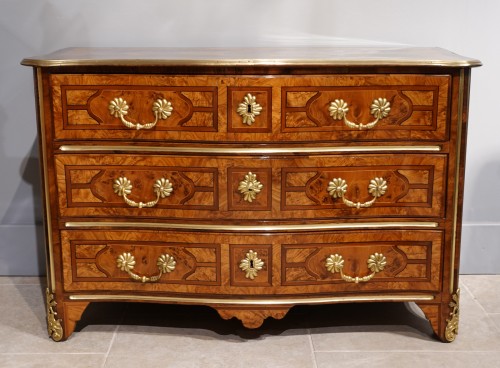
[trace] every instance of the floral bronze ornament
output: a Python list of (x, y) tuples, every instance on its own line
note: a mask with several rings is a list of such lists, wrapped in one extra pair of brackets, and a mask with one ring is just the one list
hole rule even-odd
[(347, 191), (347, 184), (345, 180), (341, 178), (334, 178), (329, 184), (328, 189), (327, 189), (330, 195), (334, 198), (343, 198), (344, 195)]
[(117, 268), (122, 271), (127, 272), (132, 279), (144, 283), (151, 282), (155, 282), (159, 281), (163, 274), (169, 273), (175, 270), (176, 264), (175, 258), (166, 253), (161, 255), (157, 260), (157, 266), (159, 270), (159, 274), (154, 276), (141, 276), (133, 272), (136, 263), (135, 258), (131, 253), (125, 252), (118, 256), (116, 260)]
[(327, 257), (325, 264), (326, 269), (333, 274), (336, 273), (340, 273), (341, 279), (347, 282), (354, 283), (366, 282), (370, 280), (378, 273), (384, 270), (384, 269), (387, 264), (386, 258), (383, 254), (379, 253), (373, 253), (367, 261), (367, 267), (372, 273), (366, 276), (360, 277), (354, 277), (347, 275), (343, 274), (344, 261), (343, 257), (338, 254), (333, 254)]
[(157, 265), (159, 269), (162, 273), (168, 273), (172, 272), (175, 268), (176, 266), (176, 262), (173, 256), (171, 256), (168, 254), (163, 254), (158, 258), (157, 263)]
[(127, 196), (131, 194), (132, 190), (132, 184), (130, 180), (125, 177), (121, 177), (116, 179), (113, 185), (113, 189), (116, 194), (124, 199), (125, 203), (132, 207), (141, 208), (147, 208), (155, 206), (159, 201), (160, 198), (164, 198), (170, 196), (173, 190), (173, 187), (169, 180), (164, 178), (158, 179), (153, 186), (153, 191), (157, 196), (156, 200), (144, 203), (145, 202), (137, 202), (130, 200)]
[(130, 180), (125, 177), (121, 177), (117, 179), (116, 179), (113, 185), (114, 192), (120, 196), (128, 195), (131, 194), (132, 189), (132, 185)]
[(376, 177), (370, 181), (368, 187), (368, 191), (373, 197), (373, 199), (364, 203), (351, 201), (345, 198), (345, 195), (347, 191), (347, 184), (345, 180), (341, 178), (334, 178), (329, 182), (327, 190), (329, 194), (332, 198), (342, 198), (344, 204), (349, 207), (358, 208), (366, 208), (372, 206), (379, 197), (383, 196), (386, 192), (388, 188), (387, 181), (382, 178)]
[(125, 116), (128, 114), (129, 108), (127, 101), (120, 97), (114, 99), (109, 103), (108, 107), (110, 114), (116, 118), (120, 118), (121, 122), (127, 127), (129, 128), (138, 130), (143, 129), (150, 129), (154, 127), (159, 120), (164, 120), (171, 116), (173, 109), (171, 102), (165, 99), (157, 99), (153, 104), (152, 110), (156, 121), (144, 124), (137, 123), (133, 123), (125, 119)]
[(452, 301), (448, 304), (452, 309), (450, 313), (450, 318), (446, 320), (447, 323), (445, 331), (445, 337), (448, 342), (454, 341), (458, 333), (459, 321), (459, 314), (460, 310), (459, 309), (460, 289), (457, 289), (456, 293), (452, 295)]
[(164, 198), (170, 196), (173, 190), (173, 187), (169, 180), (164, 178), (162, 178), (157, 180), (153, 186), (153, 190), (154, 192), (159, 194), (161, 198)]
[(330, 116), (335, 120), (340, 120), (344, 118), (349, 110), (348, 105), (343, 99), (337, 99), (330, 103), (329, 112), (330, 110)]
[(386, 98), (378, 98), (373, 101), (371, 106), (370, 107), (370, 113), (377, 119), (382, 119), (386, 118), (389, 114), (391, 109), (390, 107), (390, 103), (388, 102)]
[(328, 271), (333, 272), (331, 273), (339, 272), (343, 269), (344, 265), (344, 261), (342, 256), (337, 254), (333, 254), (335, 255), (331, 255), (326, 259), (326, 263), (325, 265)]
[(114, 98), (109, 104), (108, 108), (110, 112), (111, 115), (117, 118), (124, 116), (128, 114), (129, 107), (126, 101), (122, 98)]
[(256, 175), (249, 171), (245, 176), (244, 180), (240, 181), (238, 188), (239, 191), (242, 195), (244, 200), (251, 203), (256, 199), (256, 195), (261, 192), (263, 188), (263, 184), (258, 181)]
[(55, 310), (57, 304), (55, 300), (54, 295), (50, 292), (48, 288), (46, 290), (46, 302), (47, 324), (47, 330), (50, 337), (55, 341), (61, 341), (63, 337), (63, 329), (61, 325), (61, 319), (56, 319), (57, 313)]
[(382, 178), (377, 177), (373, 179), (372, 179), (368, 187), (369, 189), (369, 193), (376, 198), (380, 197), (386, 193), (387, 189), (387, 181)]
[(252, 280), (258, 275), (258, 271), (262, 270), (264, 263), (261, 259), (258, 258), (258, 254), (251, 249), (246, 255), (246, 257), (240, 261), (239, 268), (245, 272), (245, 277)]
[(243, 118), (243, 123), (248, 125), (252, 125), (255, 121), (256, 116), (260, 115), (263, 108), (260, 104), (256, 103), (256, 97), (249, 93), (244, 97), (244, 100), (238, 105), (237, 112)]
[(329, 109), (330, 115), (334, 120), (344, 120), (344, 124), (348, 127), (352, 129), (365, 130), (370, 129), (376, 126), (379, 121), (385, 118), (389, 115), (391, 109), (390, 106), (390, 102), (388, 102), (386, 98), (376, 98), (370, 106), (370, 113), (377, 119), (367, 124), (357, 123), (352, 122), (347, 119), (347, 114), (349, 110), (348, 104), (342, 99), (336, 99), (330, 103)]
[(367, 262), (368, 267), (372, 272), (377, 273), (383, 271), (383, 270), (387, 264), (386, 259), (387, 258), (380, 253), (375, 253), (371, 255), (370, 256)]
[(135, 259), (136, 258), (130, 254), (132, 253), (122, 253), (117, 259), (117, 267), (121, 270), (127, 272), (131, 271), (134, 267), (136, 263)]
[(158, 119), (164, 120), (171, 116), (173, 109), (171, 102), (165, 99), (157, 99), (153, 104), (152, 111), (154, 112), (155, 116), (158, 115)]

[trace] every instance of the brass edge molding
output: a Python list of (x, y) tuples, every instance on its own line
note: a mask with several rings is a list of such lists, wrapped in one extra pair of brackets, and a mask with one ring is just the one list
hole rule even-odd
[(44, 68), (55, 67), (107, 66), (140, 67), (148, 66), (155, 67), (193, 66), (202, 67), (219, 67), (272, 66), (292, 66), (339, 67), (351, 66), (374, 67), (382, 66), (393, 67), (456, 67), (477, 67), (482, 65), (481, 61), (475, 59), (454, 61), (442, 60), (367, 60), (367, 61), (348, 59), (342, 60), (319, 60), (314, 59), (310, 60), (296, 59), (233, 59), (221, 60), (201, 59), (197, 60), (187, 59), (183, 60), (147, 59), (55, 59), (46, 59), (26, 58), (21, 61), (21, 65)]
[(421, 66), (470, 67), (482, 65), (479, 60), (460, 55), (435, 47), (412, 47), (397, 45), (353, 47), (349, 45), (341, 47), (335, 47), (320, 45), (305, 47), (280, 47), (276, 48), (256, 47), (204, 47), (200, 48), (184, 47), (154, 47), (109, 48), (101, 47), (76, 47), (63, 49), (44, 55), (37, 55), (24, 58), (21, 65), (45, 67), (91, 66), (196, 66), (205, 67), (272, 66), (322, 66), (326, 67), (345, 66)]
[[(47, 275), (48, 289), (51, 293), (55, 293), (55, 287), (56, 283), (55, 278), (53, 251), (52, 225), (49, 202), (50, 204), (50, 198), (48, 188), (49, 188), (47, 174), (42, 175), (43, 181), (45, 204), (45, 216), (47, 240), (48, 253), (47, 256)], [(43, 87), (42, 72), (41, 68), (36, 68), (37, 88), (38, 109), (39, 119), (39, 128), (41, 136), (41, 142), (45, 142), (45, 114), (43, 102)], [(47, 154), (47, 145), (43, 144), (40, 153), (42, 157), (40, 158), (43, 168), (43, 173), (48, 173)]]
[(251, 231), (271, 232), (290, 231), (319, 231), (349, 229), (361, 229), (398, 228), (407, 228), (411, 227), (422, 228), (437, 228), (439, 223), (422, 221), (407, 222), (403, 221), (399, 222), (368, 222), (346, 223), (308, 224), (295, 225), (291, 224), (287, 225), (224, 225), (202, 224), (168, 223), (142, 222), (115, 222), (105, 221), (101, 222), (93, 221), (74, 221), (72, 222), (65, 222), (65, 228), (72, 228), (108, 227), (113, 228), (127, 228), (131, 227), (138, 228), (168, 229), (175, 230), (208, 231), (219, 231), (228, 232)]
[(383, 301), (390, 302), (421, 301), (430, 301), (434, 300), (434, 295), (426, 294), (397, 295), (395, 294), (335, 297), (288, 298), (278, 299), (246, 299), (218, 298), (175, 297), (171, 297), (127, 295), (104, 295), (81, 294), (77, 295), (70, 295), (68, 299), (73, 300), (97, 301), (101, 300), (116, 301), (123, 301), (127, 300), (132, 301), (160, 302), (181, 303), (189, 303), (209, 305), (241, 305), (250, 306), (261, 305), (265, 306), (296, 305), (323, 304), (347, 302), (372, 302)]
[(37, 67), (57, 67), (92, 66), (134, 66), (141, 67), (148, 66), (155, 67), (170, 66), (168, 67), (179, 66), (220, 67), (271, 66), (310, 66), (327, 67), (350, 66), (363, 66), (368, 67), (389, 66), (394, 67), (405, 66), (416, 67), (420, 66), (427, 67), (477, 67), (482, 65), (481, 61), (475, 59), (451, 61), (445, 60), (407, 60), (399, 59), (389, 60), (371, 59), (365, 60), (343, 59), (336, 60), (328, 59), (257, 59), (230, 59), (222, 60), (200, 59), (195, 60), (191, 59), (174, 59), (170, 60), (162, 59), (46, 59), (26, 58), (22, 60), (21, 65)]
[(458, 210), (459, 188), (460, 162), (461, 164), (462, 138), (463, 113), (464, 91), (464, 86), (465, 80), (464, 71), (463, 68), (460, 72), (458, 103), (458, 110), (457, 133), (456, 156), (455, 179), (455, 185), (453, 199), (453, 222), (451, 258), (450, 281), (450, 285), (449, 289), (450, 293), (454, 292), (456, 287), (455, 285), (455, 278), (454, 274), (456, 250), (458, 219)]
[(423, 152), (428, 151), (435, 152), (439, 152), (443, 149), (440, 145), (418, 146), (352, 146), (330, 147), (282, 147), (262, 148), (214, 147), (172, 147), (167, 146), (163, 147), (153, 146), (133, 146), (79, 145), (60, 145), (59, 150), (63, 152), (90, 152), (103, 151), (107, 152), (111, 151), (134, 152), (159, 152), (164, 153), (168, 152), (177, 153), (206, 154), (219, 154), (223, 155), (230, 154), (316, 154), (334, 153), (355, 152), (381, 152), (385, 151), (412, 152)]

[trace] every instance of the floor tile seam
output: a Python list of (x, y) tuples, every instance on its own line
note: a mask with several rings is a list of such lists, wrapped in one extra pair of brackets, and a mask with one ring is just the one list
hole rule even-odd
[(315, 351), (315, 354), (320, 353), (381, 353), (423, 353), (442, 354), (471, 353), (476, 354), (478, 353), (482, 354), (493, 353), (500, 353), (500, 350), (448, 350), (450, 351), (442, 350), (392, 350), (382, 349), (380, 350), (321, 350)]
[(500, 317), (500, 313), (487, 313), (487, 317), (489, 321), (498, 332), (500, 332), (500, 324), (496, 323), (492, 318), (498, 316)]
[(0, 352), (0, 356), (6, 356), (11, 355), (15, 356), (28, 355), (38, 356), (53, 355), (104, 355), (106, 354), (102, 352), (36, 352), (32, 353), (14, 352)]
[(313, 368), (318, 368), (316, 357), (315, 350), (310, 328), (307, 329), (308, 338), (311, 354)]
[(484, 313), (487, 315), (488, 313), (484, 307), (475, 296), (465, 283), (462, 282), (461, 285), (461, 289), (464, 289), (469, 295), (472, 299), (474, 303), (478, 305), (483, 312)]
[(104, 368), (106, 365), (112, 348), (117, 336), (118, 330), (120, 326), (120, 324), (118, 324), (115, 328), (113, 332), (113, 335), (111, 339), (107, 350), (105, 354), (104, 355), (104, 359), (102, 364), (102, 368)]
[(486, 309), (476, 297), (475, 295), (467, 285), (463, 282), (462, 283), (462, 287), (464, 287), (472, 297), (481, 307), (485, 313), (490, 314), (500, 314), (500, 312), (490, 312), (486, 310)]

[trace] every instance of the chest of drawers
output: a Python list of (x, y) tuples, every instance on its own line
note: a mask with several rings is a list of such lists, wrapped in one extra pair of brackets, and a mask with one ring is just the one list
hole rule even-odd
[(423, 310), (440, 340), (453, 341), (457, 332), (459, 315), (458, 275), (468, 96), (470, 70), (480, 62), (438, 49), (400, 48), (214, 49), (85, 49), (64, 49), (53, 54), (23, 60), (23, 64), (34, 67), (38, 112), (40, 151), (45, 206), (48, 284), (46, 305), (49, 335), (56, 341), (68, 338), (89, 302), (120, 301), (211, 305), (225, 319), (237, 317), (249, 328), (258, 328), (267, 317), (282, 318), (294, 305), (377, 301), (416, 302)]

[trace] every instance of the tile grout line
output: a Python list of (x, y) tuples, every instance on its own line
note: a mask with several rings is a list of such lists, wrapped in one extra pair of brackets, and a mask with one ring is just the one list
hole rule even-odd
[(311, 330), (309, 327), (307, 330), (308, 334), (308, 338), (311, 351), (311, 355), (313, 366), (313, 368), (318, 368), (317, 364), (315, 351), (314, 346), (312, 339)]
[(486, 315), (491, 325), (499, 332), (500, 332), (500, 324), (498, 324), (494, 321), (493, 316), (497, 316), (496, 315), (500, 316), (500, 313), (486, 313)]
[(110, 352), (111, 350), (117, 335), (118, 330), (120, 326), (119, 323), (115, 328), (114, 332), (112, 337), (107, 351), (105, 354), (103, 364), (102, 363), (102, 368), (103, 368), (106, 366)]
[(125, 316), (129, 307), (130, 306), (126, 306), (122, 312), (121, 316), (120, 321), (117, 325), (113, 333), (113, 335), (110, 342), (108, 350), (105, 355), (105, 358), (103, 363), (102, 368), (105, 368), (106, 365), (113, 345), (116, 339), (118, 331), (121, 325), (124, 321), (125, 320)]
[(11, 355), (13, 356), (18, 355), (22, 356), (29, 355), (37, 356), (52, 355), (65, 355), (63, 356), (70, 355), (103, 355), (103, 353), (95, 352), (67, 352), (59, 353), (49, 352), (45, 353), (37, 352), (32, 353), (18, 352), (0, 352), (0, 356), (6, 356)]
[(460, 288), (462, 288), (466, 290), (466, 291), (470, 296), (474, 302), (475, 303), (476, 303), (485, 314), (488, 315), (488, 313), (483, 306), (477, 299), (476, 297), (467, 286), (464, 282), (461, 282)]
[[(475, 295), (465, 283), (465, 282), (462, 281), (461, 284), (461, 288), (463, 288), (469, 293), (472, 298), (481, 308), (484, 313), (488, 315), (495, 314), (500, 314), (500, 312), (497, 313), (493, 312), (488, 312), (478, 299), (477, 299)], [(476, 275), (475, 275), (473, 276), (478, 276)], [(494, 276), (496, 276), (495, 274)]]
[[(499, 352), (495, 350), (448, 350), (450, 351), (442, 350), (320, 350), (315, 353), (347, 353), (351, 354), (354, 353), (385, 353), (396, 354), (405, 353), (403, 354), (410, 353), (422, 353), (443, 354), (470, 353), (474, 354), (479, 353), (485, 354), (486, 353), (495, 353)], [(438, 340), (436, 343), (440, 343)], [(445, 344), (444, 342), (440, 344)]]

